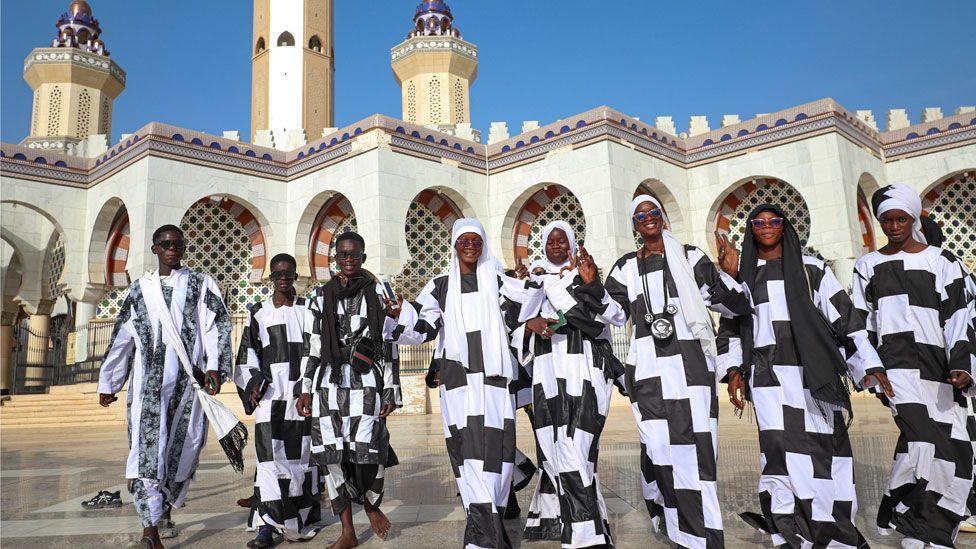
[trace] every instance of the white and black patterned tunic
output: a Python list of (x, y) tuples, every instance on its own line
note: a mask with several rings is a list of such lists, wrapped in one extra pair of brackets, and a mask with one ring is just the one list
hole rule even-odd
[[(368, 502), (378, 507), (382, 503), (384, 469), (399, 462), (392, 448), (386, 419), (379, 417), (383, 404), (402, 405), (399, 375), (399, 361), (395, 345), (388, 343), (396, 323), (384, 314), (384, 356), (366, 373), (358, 373), (348, 363), (341, 365), (342, 370), (338, 386), (330, 381), (331, 364), (320, 362), (323, 335), (320, 313), (324, 307), (324, 286), (317, 289), (306, 314), (305, 327), (308, 344), (303, 361), (303, 392), (312, 394), (312, 458), (323, 468), (334, 515), (338, 514), (352, 502), (361, 503)], [(365, 295), (362, 291), (350, 299), (337, 299), (337, 325), (339, 345), (347, 345), (356, 333), (370, 337)], [(379, 285), (371, 285), (365, 291), (381, 292)], [(361, 471), (356, 470), (358, 466), (369, 466)]]
[(543, 318), (556, 318), (561, 311), (568, 322), (549, 339), (535, 336), (522, 324), (512, 337), (522, 359), (532, 358), (533, 425), (540, 452), (542, 473), (531, 503), (523, 538), (560, 541), (564, 548), (613, 546), (597, 471), (600, 437), (605, 424), (614, 383), (623, 383), (624, 368), (612, 355), (609, 328), (600, 315), (607, 310), (610, 299), (599, 282), (584, 284), (574, 269), (561, 278), (557, 275), (544, 275), (538, 278), (543, 284), (547, 297), (541, 311)]
[[(166, 503), (175, 507), (181, 506), (198, 463), (200, 452), (206, 441), (207, 429), (206, 417), (195, 396), (190, 379), (180, 364), (177, 354), (164, 343), (156, 313), (148, 308), (138, 279), (130, 286), (120, 311), (99, 375), (98, 392), (105, 394), (117, 394), (128, 380), (128, 434), (130, 449), (126, 464), (126, 479), (143, 479), (146, 483), (130, 483), (130, 489), (138, 496), (150, 496), (141, 487), (149, 485), (153, 494), (162, 493)], [(200, 371), (218, 371), (225, 380), (232, 372), (231, 323), (216, 284), (209, 276), (183, 268), (175, 270), (162, 279), (162, 293), (190, 358)], [(137, 496), (136, 507), (145, 526), (154, 526), (163, 507)]]
[[(417, 345), (440, 336), (436, 360), (439, 364), (439, 386), (442, 416), (448, 452), (467, 517), (463, 544), (470, 548), (509, 548), (511, 544), (502, 521), (512, 485), (515, 457), (515, 406), (513, 388), (517, 381), (498, 376), (486, 376), (482, 352), (481, 331), (467, 332), (468, 364), (444, 358), (443, 318), (448, 290), (448, 276), (442, 275), (428, 282), (415, 302), (404, 306), (394, 336), (399, 344)], [(516, 329), (527, 283), (507, 276), (499, 276), (499, 304), (509, 330)], [(479, 316), (499, 313), (481, 310), (480, 300), (464, 301), (466, 296), (478, 296), (477, 274), (461, 275), (461, 298), (466, 317), (475, 324)]]
[[(758, 424), (761, 461), (759, 488), (760, 506), (774, 546), (805, 547), (859, 547), (865, 541), (854, 524), (857, 506), (854, 478), (854, 461), (845, 419), (840, 408), (833, 407), (833, 415), (825, 418), (820, 406), (830, 406), (815, 401), (805, 383), (786, 296), (783, 261), (758, 259), (754, 287), (750, 288), (754, 311), (751, 317), (721, 318), (718, 342), (720, 356), (718, 374), (722, 378), (733, 368), (742, 367), (739, 322), (753, 322), (753, 363), (744, 368)], [(839, 350), (847, 359), (851, 381), (859, 385), (867, 374), (884, 370), (866, 331), (864, 313), (855, 309), (849, 296), (822, 260), (804, 255), (803, 260), (814, 304), (845, 345)]]
[(867, 329), (878, 350), (895, 394), (894, 398), (881, 397), (891, 410), (900, 431), (888, 486), (879, 507), (878, 526), (883, 530), (894, 529), (906, 536), (939, 546), (951, 547), (960, 521), (969, 515), (967, 500), (973, 486), (973, 448), (967, 430), (967, 399), (974, 391), (974, 385), (962, 392), (946, 381), (954, 370), (972, 374), (974, 361), (973, 300), (966, 288), (966, 271), (960, 261), (948, 251), (931, 246), (917, 253), (899, 252), (889, 256), (874, 251), (856, 261), (852, 296), (856, 306), (867, 313)]
[[(318, 492), (318, 468), (310, 465), (311, 441), (311, 419), (300, 417), (295, 406), (302, 379), (301, 365), (305, 341), (304, 325), (307, 308), (306, 300), (298, 296), (293, 304), (276, 307), (270, 299), (249, 308), (248, 321), (242, 333), (234, 379), (246, 411), (255, 414), (254, 444), (257, 462), (250, 526), (272, 525), (289, 540), (310, 539), (317, 532), (320, 519), (320, 506)], [(256, 388), (263, 392), (256, 408), (250, 402), (252, 392)]]
[[(664, 257), (656, 254), (640, 261), (634, 251), (617, 260), (605, 283), (606, 290), (614, 300), (602, 315), (614, 324), (622, 327), (628, 318), (634, 318), (634, 328), (626, 366), (625, 385), (638, 426), (643, 453), (641, 462), (643, 495), (654, 526), (658, 528), (663, 517), (667, 534), (672, 541), (683, 547), (722, 547), (724, 543), (722, 518), (718, 503), (716, 458), (718, 410), (714, 358), (706, 356), (700, 342), (693, 337), (684, 320), (676, 288)], [(724, 316), (750, 313), (749, 299), (738, 282), (718, 270), (698, 247), (686, 245), (685, 251), (706, 306)], [(647, 311), (641, 277), (646, 278), (652, 310), (661, 311), (665, 307), (664, 283), (667, 279), (669, 301), (677, 310), (674, 319), (674, 334), (667, 340), (654, 339), (644, 318)]]

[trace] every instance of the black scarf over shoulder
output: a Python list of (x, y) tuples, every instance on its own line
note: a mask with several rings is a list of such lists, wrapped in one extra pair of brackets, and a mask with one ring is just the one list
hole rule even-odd
[[(338, 321), (338, 300), (350, 298), (363, 291), (367, 308), (367, 320), (370, 338), (376, 342), (378, 348), (382, 343), (385, 311), (381, 305), (375, 287), (376, 281), (364, 272), (361, 277), (348, 279), (347, 285), (343, 285), (338, 276), (332, 278), (322, 289), (323, 301), (323, 309), (321, 313), (321, 346), (320, 364), (332, 364), (330, 382), (339, 383), (341, 376), (341, 365), (348, 360), (340, 351)], [(346, 314), (355, 314), (348, 310)]]
[[(763, 211), (769, 211), (783, 218), (782, 257), (785, 291), (793, 339), (796, 346), (805, 386), (817, 402), (822, 414), (828, 418), (833, 405), (846, 412), (846, 426), (850, 425), (853, 415), (849, 391), (845, 382), (847, 368), (845, 360), (841, 354), (832, 329), (827, 320), (813, 302), (812, 291), (803, 260), (800, 240), (794, 227), (785, 213), (779, 207), (769, 204), (763, 204), (756, 207), (749, 215), (744, 237), (740, 266), (740, 277), (754, 292), (758, 262), (757, 247), (751, 231), (751, 221)], [(748, 367), (753, 361), (754, 340), (753, 322), (743, 322), (742, 331), (743, 365)]]

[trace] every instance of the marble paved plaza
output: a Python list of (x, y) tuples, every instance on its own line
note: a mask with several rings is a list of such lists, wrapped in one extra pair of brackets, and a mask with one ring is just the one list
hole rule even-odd
[[(4, 429), (0, 434), (0, 541), (4, 547), (127, 547), (140, 529), (130, 496), (125, 492), (123, 474), (126, 440), (124, 427), (111, 428), (69, 429)], [(355, 516), (362, 547), (459, 547), (465, 523), (443, 444), (439, 415), (429, 416), (396, 416), (390, 420), (393, 443), (402, 464), (388, 471), (385, 508), (394, 525), (386, 542), (373, 537), (361, 512)], [(166, 547), (242, 547), (253, 536), (243, 530), (247, 512), (235, 506), (236, 499), (250, 494), (250, 463), (244, 476), (236, 474), (223, 460), (218, 444), (208, 444), (186, 507), (173, 513), (182, 533)], [(599, 471), (618, 547), (668, 547), (667, 541), (652, 534), (639, 492), (639, 447), (632, 412), (625, 406), (613, 406), (603, 440)], [(727, 403), (721, 411), (719, 459), (720, 495), (725, 516), (727, 546), (748, 547), (766, 544), (766, 540), (739, 520), (736, 512), (759, 509), (755, 493), (759, 458), (754, 420), (734, 418)], [(855, 398), (856, 418), (852, 431), (860, 502), (858, 525), (874, 547), (897, 547), (898, 539), (880, 539), (872, 526), (897, 435), (889, 412), (872, 398)], [(79, 503), (101, 489), (122, 490), (124, 505), (121, 509), (84, 511)], [(323, 547), (337, 537), (340, 525), (331, 517), (323, 531), (307, 547)], [(510, 523), (510, 534), (518, 543), (531, 492), (531, 487), (519, 493), (524, 518)], [(520, 413), (518, 447), (528, 451), (534, 449), (527, 419)], [(959, 547), (976, 547), (976, 535), (960, 534)], [(527, 546), (536, 549), (558, 548), (558, 543), (533, 542)]]

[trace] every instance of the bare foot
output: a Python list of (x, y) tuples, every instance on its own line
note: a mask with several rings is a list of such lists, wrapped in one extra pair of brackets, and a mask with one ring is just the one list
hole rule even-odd
[(354, 531), (349, 533), (344, 531), (336, 542), (328, 545), (326, 549), (351, 549), (358, 546), (358, 540)]
[(378, 508), (371, 506), (363, 507), (370, 521), (372, 531), (381, 539), (385, 539), (389, 532), (391, 524), (387, 516)]

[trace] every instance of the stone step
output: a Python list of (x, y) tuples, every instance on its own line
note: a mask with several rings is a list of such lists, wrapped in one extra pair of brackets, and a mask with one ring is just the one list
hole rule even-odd
[(15, 417), (55, 417), (70, 418), (75, 417), (79, 418), (104, 415), (110, 415), (114, 416), (126, 414), (124, 407), (118, 408), (115, 407), (109, 408), (98, 407), (90, 407), (74, 409), (50, 409), (42, 407), (32, 408), (17, 408), (6, 410), (0, 412), (0, 417), (12, 418)]
[(122, 433), (125, 427), (125, 420), (117, 420), (75, 421), (69, 421), (57, 423), (9, 423), (0, 418), (0, 428), (5, 430), (12, 429), (52, 429), (57, 428), (61, 429), (89, 427), (113, 427), (118, 428)]
[(125, 417), (120, 418), (113, 415), (103, 415), (90, 418), (74, 417), (44, 416), (34, 417), (30, 416), (20, 417), (0, 417), (0, 425), (4, 426), (21, 424), (28, 425), (42, 425), (47, 424), (62, 425), (67, 422), (77, 423), (83, 421), (84, 424), (101, 422), (108, 423), (125, 423)]
[[(3, 407), (0, 411), (0, 415), (9, 415), (21, 413), (40, 412), (60, 413), (67, 414), (80, 413), (95, 410), (106, 410), (98, 404), (93, 402), (81, 404), (60, 403), (36, 404), (19, 406)], [(126, 404), (117, 402), (111, 405), (107, 410), (111, 410), (119, 409), (124, 410)]]

